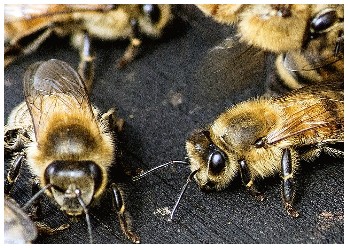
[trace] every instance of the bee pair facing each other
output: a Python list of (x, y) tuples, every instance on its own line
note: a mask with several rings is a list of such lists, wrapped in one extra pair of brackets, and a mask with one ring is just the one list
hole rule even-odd
[[(139, 237), (131, 228), (131, 221), (126, 207), (124, 193), (110, 174), (115, 166), (115, 142), (114, 133), (120, 130), (122, 122), (115, 117), (113, 109), (103, 114), (90, 103), (86, 88), (78, 73), (66, 63), (53, 59), (48, 61), (35, 63), (26, 72), (24, 78), (25, 101), (15, 108), (10, 115), (5, 130), (5, 153), (14, 157), (5, 185), (5, 190), (8, 194), (25, 158), (34, 178), (33, 185), (37, 185), (39, 190), (28, 203), (27, 207), (43, 193), (49, 196), (67, 215), (75, 217), (85, 214), (91, 242), (92, 236), (88, 207), (98, 204), (103, 194), (110, 189), (123, 233), (133, 242), (139, 242)], [(282, 181), (282, 196), (287, 213), (293, 217), (298, 217), (299, 213), (293, 203), (296, 192), (295, 183), (295, 174), (300, 167), (300, 160), (313, 160), (323, 152), (336, 156), (342, 156), (343, 152), (333, 147), (344, 141), (344, 106), (343, 83), (326, 83), (315, 86), (305, 87), (278, 98), (263, 98), (244, 102), (236, 105), (224, 112), (209, 127), (194, 132), (186, 141), (188, 161), (173, 161), (156, 168), (177, 164), (189, 165), (192, 171), (180, 197), (193, 177), (203, 191), (218, 191), (226, 188), (240, 176), (243, 184), (253, 194), (261, 198), (262, 194), (255, 184), (260, 179), (280, 174)], [(138, 180), (150, 172), (146, 172), (133, 178)], [(178, 204), (173, 209), (172, 218)]]

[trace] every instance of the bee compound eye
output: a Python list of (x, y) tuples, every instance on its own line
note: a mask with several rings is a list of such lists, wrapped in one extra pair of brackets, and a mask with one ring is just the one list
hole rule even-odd
[(158, 23), (160, 19), (160, 10), (158, 6), (159, 5), (153, 4), (144, 4), (143, 6), (142, 4), (142, 9), (143, 13), (149, 17), (153, 24), (154, 23)]
[[(95, 162), (91, 161), (58, 161), (53, 162), (49, 164), (45, 171), (44, 177), (47, 185), (49, 183), (54, 185), (55, 189), (64, 192), (67, 187), (64, 180), (67, 179), (84, 180), (84, 183), (87, 179), (85, 178), (93, 178), (94, 188), (96, 191), (102, 184), (103, 175), (101, 170), (99, 166)], [(56, 186), (57, 183), (63, 184), (63, 186)], [(63, 190), (59, 190), (61, 188)]]
[(254, 143), (255, 147), (260, 148), (264, 147), (265, 145), (265, 140), (262, 138), (257, 139)]
[(329, 10), (323, 13), (318, 15), (314, 18), (312, 19), (310, 28), (312, 33), (321, 33), (333, 25), (338, 19), (337, 14), (335, 10), (329, 9)]
[(210, 155), (209, 159), (208, 164), (209, 169), (211, 172), (216, 174), (220, 172), (224, 169), (225, 165), (225, 158), (223, 154), (219, 151), (215, 151)]
[(95, 163), (89, 160), (88, 165), (90, 173), (94, 180), (95, 185), (95, 189), (99, 189), (102, 184), (102, 172), (99, 166)]

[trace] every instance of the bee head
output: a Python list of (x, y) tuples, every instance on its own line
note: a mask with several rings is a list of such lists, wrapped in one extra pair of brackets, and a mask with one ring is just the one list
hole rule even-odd
[(46, 184), (51, 184), (51, 188), (49, 190), (51, 194), (62, 210), (66, 212), (69, 215), (75, 216), (80, 215), (84, 212), (84, 208), (91, 203), (97, 190), (102, 186), (102, 172), (98, 165), (91, 161), (67, 161), (59, 160), (51, 163), (45, 170), (45, 180)]
[(236, 174), (232, 171), (229, 165), (229, 159), (227, 154), (212, 141), (210, 133), (208, 130), (203, 130), (198, 132), (193, 133), (187, 141), (186, 145), (187, 153), (189, 158), (191, 170), (197, 172), (194, 177), (201, 190), (206, 191), (218, 191), (223, 189), (228, 186), (231, 180)]

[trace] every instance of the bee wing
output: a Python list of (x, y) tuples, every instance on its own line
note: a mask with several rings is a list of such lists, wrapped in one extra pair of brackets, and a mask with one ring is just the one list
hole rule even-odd
[[(269, 133), (266, 138), (268, 144), (272, 144), (309, 131), (313, 131), (316, 133), (319, 128), (327, 127), (333, 131), (338, 130), (342, 130), (343, 132), (344, 122), (343, 117), (341, 117), (343, 110), (338, 110), (340, 117), (335, 116), (334, 114), (335, 110), (331, 110), (329, 109), (343, 107), (343, 100), (331, 100), (324, 98), (319, 98), (316, 103), (306, 105), (301, 109), (293, 111), (291, 115), (287, 115), (281, 127)], [(339, 102), (339, 105), (325, 105), (322, 101)], [(334, 139), (330, 138), (326, 141), (340, 141), (340, 139)], [(293, 105), (285, 108), (288, 109), (293, 110)], [(287, 111), (286, 114), (290, 114), (290, 111)]]
[[(343, 57), (343, 53), (339, 52), (325, 56), (318, 53), (314, 51), (305, 51), (303, 52), (294, 51), (290, 52), (286, 52), (283, 62), (284, 67), (289, 70), (294, 72), (301, 71), (310, 71), (320, 69), (326, 67), (344, 59)], [(300, 61), (307, 61), (303, 64), (299, 65), (296, 61), (295, 63), (296, 59), (300, 58), (304, 59)]]
[(75, 12), (92, 11), (107, 11), (115, 7), (115, 5), (109, 4), (4, 4), (4, 12), (5, 22), (11, 22), (26, 19), (26, 20), (35, 18), (44, 17), (62, 14), (66, 14)]
[(48, 118), (58, 110), (62, 113), (70, 114), (74, 111), (78, 111), (87, 115), (91, 115), (92, 119), (94, 119), (92, 108), (88, 96), (86, 88), (78, 73), (66, 63), (62, 61), (54, 59), (48, 61), (35, 63), (29, 67), (24, 76), (24, 93), (27, 105), (31, 114), (33, 122), (36, 138), (39, 133), (40, 135), (40, 128), (43, 127)]
[[(263, 85), (262, 77), (260, 76), (264, 74), (265, 55), (261, 50), (252, 46), (240, 42), (238, 37), (229, 37), (219, 42), (216, 46), (209, 49), (198, 68), (195, 77), (199, 84), (193, 86), (199, 94), (197, 96), (201, 98), (196, 102), (207, 104), (209, 100), (213, 101), (210, 103), (218, 103), (225, 99), (232, 101), (232, 96), (237, 96), (236, 93), (241, 93), (238, 100), (235, 100), (235, 102), (241, 101), (255, 95), (262, 93), (263, 88), (246, 88), (249, 86)], [(250, 59), (254, 57), (254, 61)], [(198, 97), (192, 97), (196, 99)]]

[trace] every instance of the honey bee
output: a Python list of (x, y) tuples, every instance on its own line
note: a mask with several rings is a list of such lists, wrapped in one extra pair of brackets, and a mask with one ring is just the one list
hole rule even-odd
[[(85, 214), (91, 243), (92, 238), (88, 207), (97, 204), (107, 188), (111, 189), (121, 228), (124, 234), (133, 242), (138, 243), (140, 238), (131, 230), (131, 222), (125, 205), (123, 192), (118, 185), (110, 180), (110, 175), (115, 157), (115, 146), (114, 133), (122, 128), (122, 120), (116, 118), (114, 108), (103, 114), (94, 106), (90, 103), (86, 88), (78, 73), (63, 61), (52, 59), (44, 62), (38, 62), (30, 66), (23, 77), (25, 101), (18, 105), (9, 116), (5, 131), (5, 150), (14, 153), (23, 150), (28, 165), (35, 179), (39, 184), (41, 189), (31, 200), (35, 200), (40, 194), (44, 192), (55, 201), (63, 212), (70, 216), (75, 217)], [(14, 164), (12, 164), (9, 173), (18, 173), (19, 161), (15, 159)], [(13, 177), (8, 179), (14, 181)]]
[(33, 52), (53, 33), (60, 36), (71, 35), (73, 45), (80, 50), (80, 57), (79, 72), (86, 82), (92, 78), (93, 63), (93, 57), (90, 42), (91, 38), (99, 38), (104, 40), (129, 39), (130, 43), (122, 57), (118, 62), (118, 67), (121, 68), (131, 61), (138, 55), (142, 42), (141, 35), (146, 35), (153, 38), (157, 38), (162, 34), (163, 30), (172, 18), (171, 9), (169, 5), (157, 5), (151, 4), (135, 5), (127, 4), (123, 5), (103, 4), (41, 4), (37, 5), (29, 4), (6, 4), (4, 9), (5, 17), (5, 67), (19, 57)]
[(202, 10), (205, 14), (212, 17), (218, 22), (235, 26), (239, 35), (243, 41), (249, 44), (277, 54), (276, 67), (278, 73), (280, 77), (287, 86), (292, 89), (299, 88), (305, 85), (312, 83), (335, 81), (343, 81), (344, 75), (344, 5), (338, 4), (307, 4), (278, 5), (272, 4), (257, 5), (237, 4), (197, 4), (198, 8)]
[(257, 184), (259, 180), (279, 174), (282, 180), (282, 200), (287, 213), (292, 217), (298, 217), (299, 213), (293, 203), (296, 194), (295, 175), (301, 166), (300, 160), (312, 161), (319, 157), (322, 152), (337, 157), (343, 156), (343, 151), (337, 147), (344, 143), (344, 87), (342, 83), (323, 83), (325, 84), (307, 86), (293, 91), (281, 97), (273, 98), (260, 98), (239, 103), (218, 116), (216, 120), (206, 128), (193, 132), (186, 141), (186, 146), (188, 161), (174, 161), (161, 165), (138, 176), (134, 180), (139, 179), (145, 175), (159, 168), (175, 164), (190, 165), (191, 173), (171, 214), (172, 219), (176, 208), (190, 181), (193, 177), (202, 191), (219, 191), (226, 188), (240, 176), (243, 184), (259, 201), (264, 199), (263, 193), (259, 189)]

